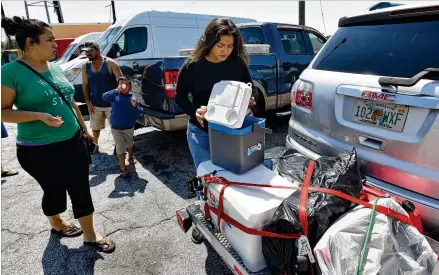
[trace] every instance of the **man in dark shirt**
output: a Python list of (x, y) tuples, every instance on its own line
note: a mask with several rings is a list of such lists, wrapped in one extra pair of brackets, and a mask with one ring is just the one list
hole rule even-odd
[(98, 44), (93, 41), (87, 41), (83, 50), (89, 60), (82, 68), (82, 83), (83, 91), (90, 115), (90, 126), (93, 130), (94, 140), (97, 145), (100, 134), (100, 131), (105, 128), (105, 119), (109, 120), (110, 117), (111, 103), (107, 102), (102, 99), (102, 95), (106, 92), (117, 88), (117, 79), (123, 75), (118, 64), (113, 60), (107, 57), (102, 57)]

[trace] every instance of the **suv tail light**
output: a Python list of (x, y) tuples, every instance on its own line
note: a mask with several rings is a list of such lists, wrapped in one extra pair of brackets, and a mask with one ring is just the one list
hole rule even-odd
[(313, 85), (312, 83), (298, 79), (294, 84), (291, 90), (291, 95), (292, 105), (293, 105), (309, 110), (312, 108)]
[(165, 97), (168, 99), (174, 99), (176, 92), (176, 87), (179, 70), (166, 70), (164, 73), (164, 77)]

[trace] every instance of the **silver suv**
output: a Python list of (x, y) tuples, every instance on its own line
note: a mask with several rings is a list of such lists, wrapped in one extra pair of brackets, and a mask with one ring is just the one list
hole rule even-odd
[(351, 151), (354, 146), (359, 154), (361, 169), (369, 184), (397, 196), (408, 199), (415, 203), (423, 218), (425, 233), (439, 241), (439, 57), (439, 5), (434, 6), (410, 6), (406, 5), (369, 12), (358, 16), (340, 19), (338, 30), (323, 47), (292, 88), (292, 114), (289, 124), (287, 146), (315, 159), (321, 155), (335, 156), (342, 152)]

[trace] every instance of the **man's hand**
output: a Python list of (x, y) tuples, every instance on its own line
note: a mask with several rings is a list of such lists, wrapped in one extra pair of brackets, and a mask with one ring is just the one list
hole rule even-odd
[(130, 101), (133, 107), (136, 108), (137, 106), (137, 101), (135, 97), (133, 95), (130, 99)]
[(196, 110), (196, 115), (195, 113), (197, 121), (199, 122), (202, 127), (204, 127), (204, 118), (207, 111), (207, 107), (205, 106), (201, 106), (200, 108)]
[(94, 114), (94, 107), (91, 102), (92, 101), (88, 101), (87, 103), (88, 109), (90, 115)]
[(60, 127), (63, 123), (62, 118), (58, 116), (57, 117), (53, 117), (51, 114), (47, 113), (40, 113), (39, 118), (39, 119), (47, 125), (51, 127), (56, 127), (56, 128)]

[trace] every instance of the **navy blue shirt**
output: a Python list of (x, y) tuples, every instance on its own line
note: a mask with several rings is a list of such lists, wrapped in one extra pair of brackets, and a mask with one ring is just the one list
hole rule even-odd
[(136, 108), (131, 105), (130, 99), (134, 96), (128, 93), (126, 94), (119, 93), (115, 90), (112, 90), (103, 94), (102, 99), (107, 102), (111, 103), (110, 123), (113, 128), (120, 129), (128, 129), (134, 127), (136, 120), (137, 116), (142, 113), (142, 109), (138, 106), (138, 103)]

